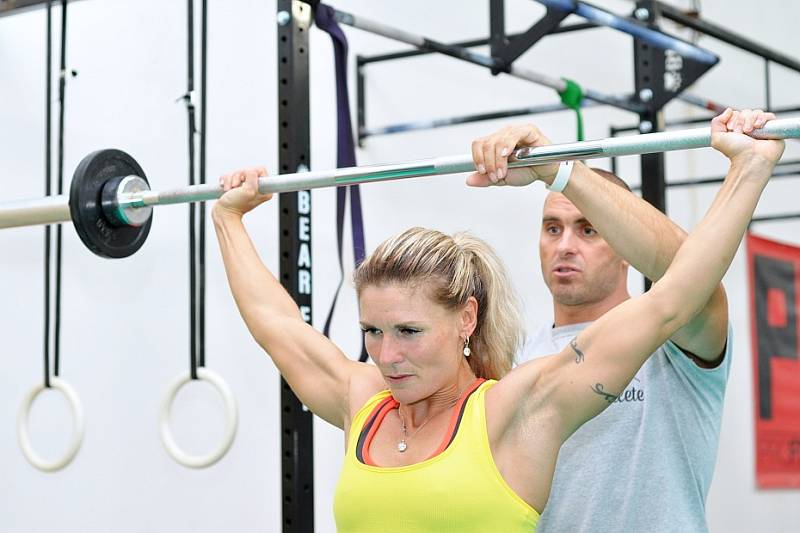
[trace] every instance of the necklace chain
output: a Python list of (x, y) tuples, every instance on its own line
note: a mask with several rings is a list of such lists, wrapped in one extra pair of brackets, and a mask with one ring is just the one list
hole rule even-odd
[(396, 448), (398, 452), (403, 453), (408, 449), (408, 441), (418, 433), (427, 423), (429, 421), (437, 415), (449, 410), (457, 403), (461, 396), (461, 394), (459, 394), (458, 398), (444, 410), (429, 415), (409, 436), (406, 423), (398, 404), (398, 414), (401, 420), (403, 437), (397, 442)]

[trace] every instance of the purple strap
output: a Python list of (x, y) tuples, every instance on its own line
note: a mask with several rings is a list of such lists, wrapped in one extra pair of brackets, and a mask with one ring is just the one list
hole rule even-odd
[[(355, 147), (353, 136), (347, 85), (347, 39), (335, 19), (333, 7), (320, 3), (315, 10), (315, 22), (317, 27), (331, 35), (334, 51), (336, 77), (337, 125), (337, 168), (356, 166)], [(354, 260), (356, 267), (365, 259), (365, 247), (364, 230), (359, 185), (337, 187), (337, 236), (338, 256), (341, 276), (322, 332), (328, 337), (333, 315), (344, 277), (343, 258), (343, 243), (344, 215), (346, 208), (348, 189), (350, 193), (351, 204), (350, 209)], [(362, 346), (359, 361), (367, 361), (367, 354), (362, 341)]]

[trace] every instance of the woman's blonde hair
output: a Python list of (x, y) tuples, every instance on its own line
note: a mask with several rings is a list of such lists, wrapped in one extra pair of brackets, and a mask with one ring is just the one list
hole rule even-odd
[(466, 304), (470, 297), (475, 297), (478, 303), (477, 324), (470, 338), (471, 356), (467, 359), (476, 376), (491, 379), (499, 379), (511, 369), (513, 359), (523, 337), (520, 308), (505, 268), (496, 254), (486, 242), (466, 233), (458, 233), (451, 236), (435, 230), (416, 227), (407, 230), (381, 243), (361, 264), (354, 273), (354, 283), (359, 298), (364, 287), (397, 283), (403, 285), (431, 288), (429, 293), (435, 301), (449, 309), (456, 309)]

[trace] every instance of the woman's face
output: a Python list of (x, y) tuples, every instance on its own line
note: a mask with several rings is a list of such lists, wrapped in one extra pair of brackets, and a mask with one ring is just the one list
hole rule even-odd
[(363, 287), (360, 294), (360, 323), (365, 336), (365, 346), (370, 356), (381, 372), (394, 397), (402, 403), (412, 403), (426, 398), (455, 383), (463, 361), (463, 338), (474, 330), (474, 318), (471, 326), (471, 304), (460, 310), (448, 309), (433, 300), (430, 296), (430, 289), (423, 285), (412, 287), (396, 284)]

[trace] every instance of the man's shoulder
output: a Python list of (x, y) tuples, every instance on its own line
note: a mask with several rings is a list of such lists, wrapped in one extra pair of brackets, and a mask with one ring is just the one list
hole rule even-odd
[(519, 353), (518, 352), (517, 363), (522, 363), (534, 359), (556, 353), (562, 350), (572, 338), (590, 324), (588, 323), (574, 324), (565, 326), (555, 327), (551, 324), (541, 324), (534, 328), (528, 336)]
[(520, 364), (545, 355), (548, 355), (553, 352), (552, 347), (553, 343), (551, 334), (552, 326), (540, 325), (529, 332), (523, 344), (516, 355), (515, 362)]

